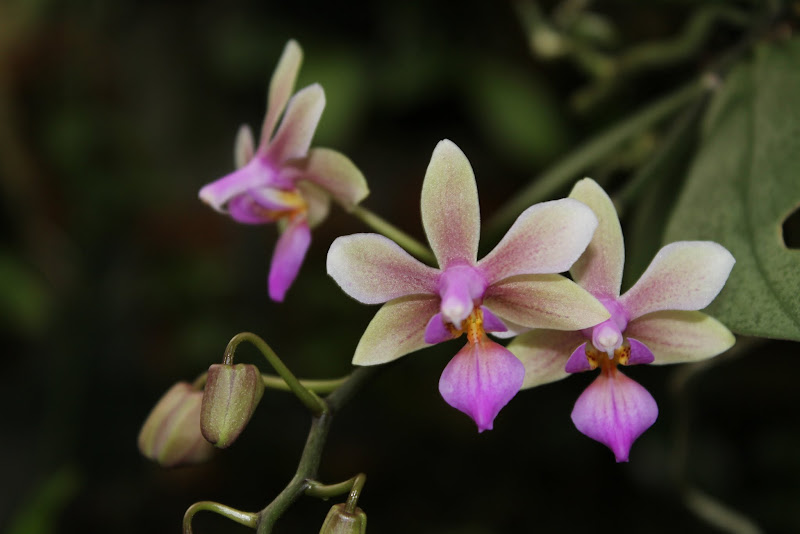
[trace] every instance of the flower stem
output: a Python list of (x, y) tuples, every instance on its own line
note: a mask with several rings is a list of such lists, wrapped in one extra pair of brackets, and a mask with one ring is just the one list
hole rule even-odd
[(346, 504), (346, 511), (349, 515), (355, 513), (357, 502), (366, 480), (366, 475), (360, 472), (358, 475), (346, 481), (330, 485), (325, 485), (315, 481), (308, 481), (308, 486), (305, 492), (306, 495), (325, 499), (345, 493), (349, 492), (348, 498)]
[[(334, 391), (346, 381), (348, 377), (324, 380), (315, 380), (299, 379), (299, 383), (305, 388), (317, 394), (328, 394)], [(279, 376), (270, 375), (262, 373), (262, 380), (266, 388), (285, 391), (291, 391), (291, 387)]]
[(519, 214), (531, 205), (547, 199), (562, 187), (578, 178), (581, 172), (605, 157), (625, 141), (657, 124), (700, 96), (710, 89), (708, 82), (703, 79), (693, 81), (676, 90), (628, 118), (589, 140), (565, 157), (558, 163), (537, 177), (524, 189), (503, 206), (489, 222), (487, 226), (487, 234), (494, 236), (501, 234)]
[(232, 364), (236, 349), (241, 342), (248, 341), (258, 349), (267, 360), (287, 386), (310, 411), (316, 416), (326, 413), (328, 409), (326, 402), (319, 397), (312, 391), (300, 382), (265, 341), (255, 334), (248, 332), (243, 332), (234, 336), (230, 341), (225, 350), (223, 362), (228, 365)]
[(419, 259), (430, 264), (435, 264), (436, 260), (431, 251), (424, 245), (399, 229), (376, 214), (361, 206), (358, 206), (349, 212), (377, 232), (391, 239), (408, 252)]
[(239, 524), (255, 529), (257, 525), (258, 518), (258, 514), (245, 512), (230, 507), (222, 504), (210, 501), (202, 501), (193, 504), (186, 510), (183, 521), (183, 534), (192, 534), (191, 522), (195, 514), (200, 511), (208, 511), (216, 513), (225, 517)]
[(271, 532), (275, 523), (288, 508), (312, 486), (312, 482), (316, 477), (328, 432), (334, 415), (376, 371), (378, 367), (362, 367), (355, 370), (338, 389), (325, 398), (330, 411), (313, 417), (308, 437), (295, 475), (281, 493), (266, 507), (259, 514), (257, 530), (258, 534), (267, 534)]

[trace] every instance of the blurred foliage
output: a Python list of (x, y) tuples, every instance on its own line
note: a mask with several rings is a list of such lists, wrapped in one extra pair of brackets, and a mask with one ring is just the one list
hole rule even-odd
[(788, 249), (782, 238), (782, 223), (800, 204), (800, 107), (796, 104), (800, 89), (800, 38), (759, 47), (753, 63), (741, 65), (729, 76), (709, 109), (698, 155), (690, 170), (686, 185), (671, 218), (665, 242), (686, 239), (704, 239), (716, 241), (727, 247), (738, 260), (728, 283), (719, 296), (708, 308), (709, 312), (724, 322), (735, 332), (766, 337), (800, 340), (800, 251)]
[[(449, 137), (466, 152), (475, 170), (485, 218), (575, 145), (599, 133), (692, 78), (741, 41), (746, 30), (727, 17), (714, 18), (681, 59), (647, 67), (578, 112), (569, 97), (596, 81), (585, 63), (530, 55), (531, 34), (517, 3), (331, 2), (61, 2), (9, 0), (0, 4), (0, 323), (6, 357), (0, 403), (5, 409), (1, 456), (0, 529), (12, 532), (176, 532), (188, 504), (209, 498), (257, 511), (289, 481), (307, 432), (307, 414), (289, 394), (267, 390), (251, 424), (234, 446), (207, 465), (167, 471), (150, 464), (136, 452), (136, 435), (151, 406), (172, 383), (197, 376), (220, 359), (229, 337), (245, 329), (262, 335), (300, 377), (327, 378), (345, 375), (353, 349), (375, 310), (348, 299), (324, 273), (325, 253), (335, 236), (368, 230), (339, 210), (317, 231), (306, 263), (283, 306), (267, 301), (266, 274), (276, 229), (238, 226), (200, 204), (197, 189), (232, 169), (233, 138), (240, 124), (258, 125), (263, 118), (267, 81), (286, 39), (297, 38), (306, 52), (299, 85), (320, 81), (326, 89), (327, 105), (315, 143), (344, 151), (364, 171), (373, 192), (365, 205), (420, 239), (419, 188), (435, 142)], [(586, 376), (522, 393), (501, 413), (492, 432), (477, 435), (471, 421), (443, 403), (436, 388), (439, 373), (459, 345), (451, 342), (404, 359), (381, 373), (335, 420), (320, 475), (326, 483), (345, 479), (362, 470), (370, 477), (361, 501), (373, 532), (466, 533), (540, 531), (705, 532), (708, 527), (684, 507), (671, 481), (675, 419), (667, 369), (632, 369), (630, 374), (653, 392), (661, 408), (660, 420), (635, 445), (630, 465), (615, 465), (609, 451), (576, 432), (568, 418)], [(613, 195), (641, 179), (641, 192), (625, 205), (627, 248), (640, 270), (660, 243), (670, 206), (692, 165), (684, 192), (682, 238), (711, 238), (711, 217), (730, 217), (733, 225), (750, 213), (769, 236), (755, 245), (773, 248), (797, 172), (781, 188), (754, 187), (777, 179), (777, 168), (797, 170), (797, 70), (791, 44), (770, 44), (723, 85), (692, 164), (698, 115), (649, 130), (593, 167)], [(702, 385), (686, 389), (691, 408), (689, 472), (700, 488), (772, 532), (797, 532), (800, 430), (796, 415), (795, 344), (773, 342), (704, 371)], [(554, 26), (606, 54), (679, 37), (699, 11), (698, 2), (665, 0), (650, 3), (618, 1), (543, 3), (540, 12), (562, 21)], [(330, 505), (306, 498), (279, 522), (278, 532), (317, 531)], [(796, 31), (793, 4), (784, 4), (763, 38), (776, 39)], [(734, 129), (754, 97), (770, 128)], [(699, 2), (743, 11), (760, 24), (766, 2)], [(248, 530), (212, 517), (199, 516), (196, 532)], [(764, 152), (755, 173), (737, 163), (751, 141)], [(688, 212), (694, 189), (712, 185), (702, 209)], [(262, 364), (253, 352), (242, 349), (240, 361)], [(739, 258), (734, 276), (745, 276), (748, 259)]]

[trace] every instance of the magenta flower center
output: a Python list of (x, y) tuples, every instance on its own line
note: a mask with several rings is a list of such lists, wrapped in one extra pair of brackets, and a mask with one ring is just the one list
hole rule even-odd
[(457, 330), (461, 330), (463, 321), (469, 317), (477, 307), (481, 305), (485, 291), (488, 285), (482, 273), (476, 268), (466, 264), (449, 265), (439, 276), (438, 289), (441, 300), (441, 313), (444, 321), (451, 324)]
[(593, 346), (598, 350), (607, 354), (609, 359), (614, 358), (614, 353), (623, 346), (624, 338), (623, 333), (628, 323), (628, 316), (626, 312), (616, 299), (610, 298), (599, 298), (598, 300), (604, 305), (611, 315), (609, 319), (591, 328), (582, 330), (583, 335), (590, 339)]

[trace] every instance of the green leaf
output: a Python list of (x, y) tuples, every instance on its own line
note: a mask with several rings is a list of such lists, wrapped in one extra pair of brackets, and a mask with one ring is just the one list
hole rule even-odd
[(760, 46), (751, 62), (738, 66), (731, 74), (713, 101), (706, 118), (701, 146), (667, 229), (665, 242), (680, 240), (711, 240), (719, 242), (731, 251), (737, 261), (726, 287), (707, 311), (728, 325), (735, 333), (800, 341), (800, 250), (786, 248), (782, 236), (782, 223), (800, 204), (800, 46), (800, 39), (795, 39)]

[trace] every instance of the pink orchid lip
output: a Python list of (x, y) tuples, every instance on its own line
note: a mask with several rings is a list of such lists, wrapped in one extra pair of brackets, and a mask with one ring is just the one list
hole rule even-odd
[(442, 372), (439, 385), (440, 394), (448, 404), (470, 416), (477, 424), (479, 432), (492, 429), (494, 420), (498, 413), (516, 394), (523, 384), (525, 372), (524, 365), (504, 347), (484, 336), (478, 343), (469, 342), (455, 355)]
[(636, 439), (656, 421), (658, 414), (658, 407), (651, 394), (642, 386), (614, 368), (610, 368), (601, 373), (584, 391), (576, 402), (571, 417), (578, 430), (585, 435), (608, 446), (614, 452), (617, 462), (627, 462), (631, 446)]
[(450, 264), (441, 274), (438, 281), (438, 290), (441, 297), (441, 313), (443, 318), (457, 329), (461, 329), (463, 321), (470, 315), (475, 307), (480, 305), (488, 284), (485, 278), (479, 269), (465, 263)]

